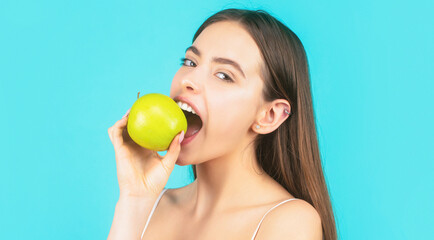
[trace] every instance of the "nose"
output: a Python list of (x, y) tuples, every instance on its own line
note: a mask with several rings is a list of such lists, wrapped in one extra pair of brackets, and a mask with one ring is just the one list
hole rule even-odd
[(187, 79), (183, 79), (182, 82), (182, 86), (183, 90), (187, 91), (188, 92), (192, 92), (196, 94), (199, 93), (199, 86), (195, 83)]

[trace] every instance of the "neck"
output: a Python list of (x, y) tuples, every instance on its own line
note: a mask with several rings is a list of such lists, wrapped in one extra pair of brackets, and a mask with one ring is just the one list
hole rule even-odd
[(258, 186), (264, 185), (265, 181), (269, 181), (270, 177), (262, 171), (261, 167), (257, 163), (253, 146), (252, 144), (241, 144), (246, 147), (236, 148), (241, 150), (233, 152), (227, 155), (196, 165), (197, 179), (191, 185), (191, 194), (193, 206), (192, 213), (195, 217), (199, 218), (217, 212), (243, 205), (250, 200), (258, 190)]

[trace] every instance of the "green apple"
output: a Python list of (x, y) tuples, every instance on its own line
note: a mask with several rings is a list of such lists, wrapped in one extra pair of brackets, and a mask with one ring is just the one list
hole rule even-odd
[(182, 110), (173, 99), (165, 95), (157, 93), (151, 93), (138, 98), (131, 108), (128, 119), (127, 128), (128, 133), (134, 142), (143, 147), (151, 150), (160, 151), (167, 150), (170, 144), (176, 135), (182, 131), (186, 132), (187, 128), (187, 120)]

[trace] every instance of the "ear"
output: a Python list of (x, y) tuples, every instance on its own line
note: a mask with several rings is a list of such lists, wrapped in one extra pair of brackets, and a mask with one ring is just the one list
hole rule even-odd
[(277, 99), (273, 101), (264, 105), (264, 106), (259, 112), (256, 119), (255, 123), (251, 127), (253, 131), (259, 134), (267, 134), (272, 132), (276, 129), (290, 116), (291, 112), (291, 107), (288, 101), (284, 99)]

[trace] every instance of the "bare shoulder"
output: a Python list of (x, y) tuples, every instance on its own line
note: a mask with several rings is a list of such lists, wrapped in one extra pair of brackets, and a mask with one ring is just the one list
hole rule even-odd
[(301, 199), (297, 199), (282, 204), (277, 207), (267, 214), (259, 229), (256, 239), (285, 239), (308, 240), (322, 240), (322, 232), (321, 219), (315, 208), (307, 202)]

